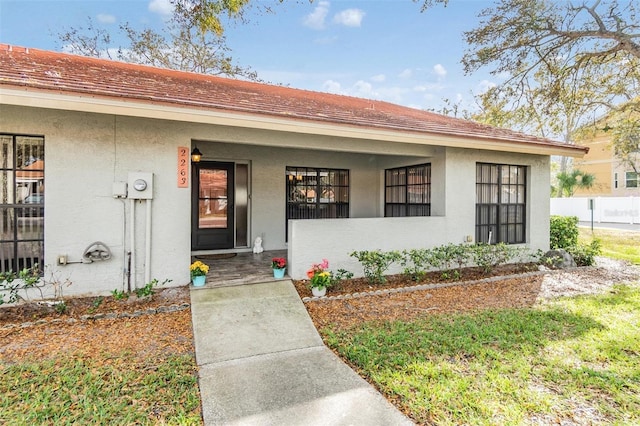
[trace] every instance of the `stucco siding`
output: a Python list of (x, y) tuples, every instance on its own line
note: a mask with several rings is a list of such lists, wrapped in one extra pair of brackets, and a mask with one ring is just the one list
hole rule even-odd
[[(476, 162), (518, 165), (528, 166), (526, 210), (527, 236), (526, 246), (533, 250), (547, 250), (549, 246), (549, 158), (545, 156), (502, 153), (448, 148), (445, 154), (433, 158), (437, 173), (432, 175), (432, 188), (444, 191), (444, 204), (435, 207), (447, 214), (428, 217), (351, 219), (336, 223), (329, 221), (291, 221), (289, 229), (289, 259), (291, 276), (298, 279), (305, 279), (305, 272), (312, 264), (321, 262), (323, 258), (329, 259), (331, 270), (343, 268), (362, 276), (362, 268), (357, 261), (348, 255), (353, 251), (379, 249), (383, 251), (430, 247), (451, 243), (462, 243), (475, 236)], [(401, 272), (397, 269), (388, 272), (393, 273)]]
[[(332, 269), (344, 266), (351, 270), (354, 266), (348, 255), (351, 250), (409, 248), (462, 242), (475, 234), (475, 169), (476, 161), (529, 166), (527, 201), (527, 243), (534, 249), (548, 247), (549, 177), (549, 156), (394, 143), (372, 142), (315, 135), (288, 133), (172, 121), (1, 105), (0, 110), (0, 132), (41, 135), (45, 137), (45, 277), (74, 283), (64, 290), (65, 294), (106, 294), (115, 289), (126, 289), (128, 253), (133, 252), (135, 259), (132, 287), (145, 285), (146, 205), (151, 204), (151, 248), (150, 279), (172, 280), (170, 285), (188, 284), (191, 252), (191, 188), (177, 188), (177, 147), (196, 144), (203, 154), (203, 161), (224, 161), (249, 164), (250, 177), (249, 245), (260, 235), (266, 250), (289, 249), (290, 263), (289, 273), (300, 279), (308, 267), (326, 257), (332, 262)], [(285, 170), (286, 166), (349, 169), (350, 219), (293, 221), (286, 241), (286, 206)], [(431, 163), (432, 218), (384, 218), (384, 169), (422, 163)], [(152, 201), (135, 201), (113, 198), (113, 182), (127, 182), (129, 172), (153, 172), (154, 193)], [(113, 252), (110, 260), (88, 264), (80, 263), (83, 251), (94, 241), (102, 241)], [(135, 246), (131, 246), (131, 210), (135, 208)], [(58, 255), (67, 255), (71, 265), (57, 265)]]
[[(136, 246), (133, 251), (129, 246), (131, 225), (129, 221), (131, 201), (112, 198), (113, 182), (126, 182), (130, 171), (150, 172), (154, 174), (154, 194), (152, 204), (151, 277), (160, 280), (170, 279), (172, 285), (182, 285), (189, 281), (188, 267), (190, 258), (190, 190), (176, 187), (177, 146), (190, 146), (190, 140), (166, 123), (150, 120), (141, 120), (105, 115), (3, 106), (0, 115), (0, 130), (4, 132), (44, 135), (45, 142), (45, 279), (73, 283), (64, 289), (65, 294), (100, 294), (123, 288), (127, 280), (124, 273), (127, 262), (126, 252), (136, 251), (136, 275), (130, 279), (133, 287), (144, 285), (144, 237), (146, 201), (136, 201)], [(90, 263), (80, 263), (84, 250), (94, 241), (101, 241), (112, 251), (111, 260)], [(68, 255), (69, 265), (57, 265), (58, 255)]]

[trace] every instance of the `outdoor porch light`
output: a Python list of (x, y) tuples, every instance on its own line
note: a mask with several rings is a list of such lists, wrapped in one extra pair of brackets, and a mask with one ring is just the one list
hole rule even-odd
[(194, 147), (193, 151), (191, 153), (191, 158), (192, 162), (196, 163), (201, 161), (202, 155), (202, 154), (198, 149), (197, 147)]

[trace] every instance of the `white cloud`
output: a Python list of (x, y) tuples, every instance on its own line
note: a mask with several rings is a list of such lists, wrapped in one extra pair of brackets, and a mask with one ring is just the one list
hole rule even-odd
[(308, 27), (313, 29), (318, 30), (324, 29), (325, 25), (325, 20), (329, 10), (330, 3), (327, 1), (320, 1), (315, 9), (303, 19), (303, 24)]
[(433, 68), (433, 71), (439, 78), (443, 78), (447, 75), (447, 71), (444, 66), (440, 64), (436, 64)]
[(148, 10), (154, 13), (157, 13), (161, 15), (167, 16), (173, 14), (173, 6), (170, 0), (150, 0), (148, 6)]
[(383, 74), (377, 74), (379, 75), (372, 76), (370, 79), (375, 82), (383, 82), (386, 80), (386, 76)]
[(116, 17), (112, 15), (108, 14), (98, 14), (97, 17), (97, 21), (104, 24), (112, 24), (116, 22)]
[(439, 83), (424, 83), (426, 84), (421, 84), (413, 87), (413, 91), (418, 92), (428, 92), (439, 91), (444, 90), (445, 86)]
[(406, 79), (411, 78), (413, 74), (413, 71), (410, 69), (404, 69), (398, 76), (399, 78)]
[(478, 90), (480, 94), (487, 92), (490, 88), (496, 87), (496, 84), (486, 79), (481, 81), (478, 85)]
[(373, 87), (370, 83), (360, 80), (355, 83), (353, 88), (354, 88), (355, 93), (361, 96), (371, 97), (371, 96), (375, 95), (374, 90), (373, 92)]
[(333, 80), (328, 80), (324, 82), (322, 86), (324, 91), (328, 92), (329, 93), (341, 94), (342, 92), (341, 84), (340, 83)]
[(359, 9), (346, 9), (336, 14), (333, 19), (333, 22), (339, 24), (349, 27), (360, 27), (365, 14), (365, 12)]

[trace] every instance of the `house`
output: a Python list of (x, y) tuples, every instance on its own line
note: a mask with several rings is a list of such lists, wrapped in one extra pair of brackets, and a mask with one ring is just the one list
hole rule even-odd
[[(359, 264), (348, 254), (355, 250), (386, 250), (436, 246), (450, 242), (501, 241), (546, 250), (549, 243), (550, 155), (583, 156), (587, 149), (384, 102), (294, 89), (0, 44), (0, 133), (2, 174), (2, 270), (40, 263), (54, 279), (74, 282), (64, 294), (104, 293), (129, 283), (138, 288), (151, 279), (171, 279), (173, 285), (187, 284), (192, 253), (250, 252), (255, 237), (261, 236), (265, 250), (288, 250), (288, 275), (298, 280), (312, 264), (328, 258), (331, 269), (344, 268), (362, 276)], [(24, 215), (26, 194), (42, 194), (35, 206), (42, 214)], [(190, 161), (191, 152), (202, 154), (199, 162)], [(21, 182), (27, 169), (33, 181)], [(41, 164), (37, 170), (28, 169), (29, 164)]]
[(589, 148), (589, 152), (581, 159), (574, 160), (574, 168), (579, 169), (584, 172), (594, 174), (595, 182), (592, 188), (586, 189), (577, 189), (573, 195), (580, 196), (594, 196), (613, 197), (636, 196), (640, 195), (640, 183), (638, 179), (638, 170), (640, 170), (640, 157), (635, 162), (635, 171), (632, 165), (617, 158), (612, 147), (612, 133), (608, 131), (608, 126), (605, 122), (603, 128), (599, 130), (578, 142)]

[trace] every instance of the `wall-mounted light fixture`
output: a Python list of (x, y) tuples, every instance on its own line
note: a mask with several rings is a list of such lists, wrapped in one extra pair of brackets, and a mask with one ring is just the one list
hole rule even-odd
[(197, 147), (194, 147), (194, 148), (191, 153), (191, 161), (195, 163), (200, 162), (202, 157), (202, 154)]

